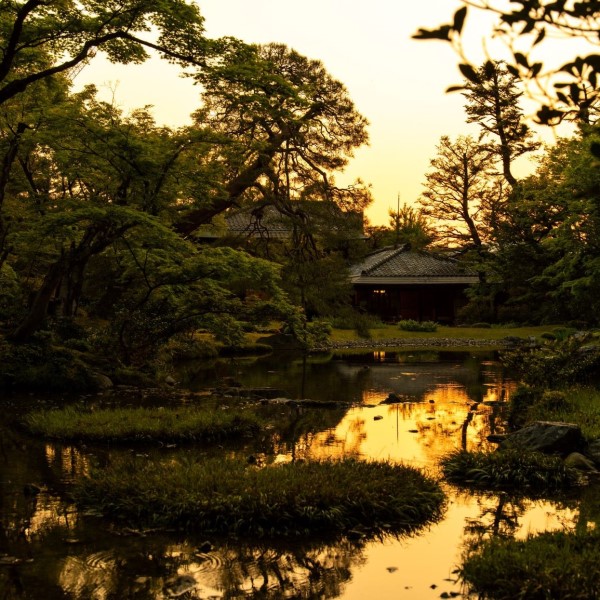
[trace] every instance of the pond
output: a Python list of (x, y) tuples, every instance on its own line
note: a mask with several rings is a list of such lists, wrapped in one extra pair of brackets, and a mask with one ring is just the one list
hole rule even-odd
[[(282, 427), (242, 443), (220, 449), (148, 447), (132, 449), (52, 444), (23, 435), (14, 424), (28, 407), (74, 401), (87, 404), (132, 405), (165, 400), (125, 390), (73, 399), (3, 398), (4, 420), (0, 430), (0, 598), (99, 600), (190, 598), (315, 598), (365, 599), (467, 597), (453, 574), (466, 544), (477, 537), (497, 534), (523, 536), (530, 532), (574, 526), (591, 517), (574, 501), (551, 502), (516, 500), (504, 494), (471, 495), (445, 485), (449, 501), (442, 520), (409, 537), (327, 544), (311, 541), (282, 544), (257, 540), (194, 539), (176, 533), (137, 531), (112, 525), (93, 513), (80, 513), (68, 499), (69, 484), (88, 470), (91, 463), (103, 464), (120, 452), (156, 458), (179, 452), (204, 455), (210, 452), (251, 454), (266, 462), (353, 456), (365, 459), (387, 459), (414, 465), (436, 476), (439, 457), (456, 448), (488, 448), (487, 434), (504, 430), (504, 410), (515, 385), (491, 352), (381, 352), (344, 356), (319, 355), (306, 360), (280, 355), (248, 360), (222, 360), (207, 364), (187, 365), (179, 374), (181, 386), (190, 389), (179, 401), (188, 403), (204, 401), (203, 389), (218, 386), (225, 390), (225, 404), (239, 402), (237, 388), (272, 388), (279, 397), (327, 401), (327, 408), (294, 407), (275, 399), (260, 408), (281, 415)], [(403, 401), (382, 405), (391, 392)]]

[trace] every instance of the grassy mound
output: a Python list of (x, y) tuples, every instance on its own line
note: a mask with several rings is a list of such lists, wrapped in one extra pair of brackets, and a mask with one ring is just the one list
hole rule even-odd
[(166, 527), (210, 534), (271, 537), (326, 536), (344, 534), (354, 530), (369, 535), (411, 532), (426, 523), (438, 519), (443, 511), (444, 495), (438, 483), (411, 467), (394, 465), (386, 462), (365, 462), (354, 460), (296, 463), (260, 468), (249, 466), (245, 461), (229, 459), (209, 459), (199, 462), (173, 460), (167, 463), (145, 462), (141, 464), (131, 459), (126, 459), (101, 470), (96, 470), (75, 488), (75, 498), (81, 504), (135, 527)]
[(510, 449), (490, 453), (482, 452), (455, 451), (442, 459), (441, 464), (445, 478), (452, 483), (489, 490), (512, 490), (523, 491), (529, 494), (555, 492), (577, 485), (580, 481), (577, 471), (566, 466), (559, 457), (545, 455), (541, 453)]
[(253, 414), (240, 411), (226, 410), (212, 410), (184, 407), (175, 409), (147, 408), (108, 409), (87, 412), (71, 407), (62, 409), (33, 411), (25, 416), (24, 423), (27, 430), (33, 434), (66, 441), (113, 442), (159, 441), (168, 442), (201, 441), (215, 441), (240, 436), (258, 431), (262, 423)]
[(561, 598), (580, 600), (596, 599), (600, 597), (600, 532), (590, 532), (578, 534), (561, 532), (544, 532), (524, 540), (511, 540), (495, 538), (480, 545), (468, 554), (459, 571), (460, 576), (471, 589), (483, 599), (512, 600), (522, 599), (533, 600), (555, 600)]

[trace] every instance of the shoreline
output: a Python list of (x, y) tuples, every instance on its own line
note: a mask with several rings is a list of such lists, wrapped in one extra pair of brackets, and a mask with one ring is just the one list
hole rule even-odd
[(324, 351), (361, 348), (366, 349), (395, 348), (402, 347), (413, 348), (428, 347), (426, 348), (445, 347), (449, 347), (458, 348), (462, 347), (471, 348), (476, 347), (494, 349), (502, 349), (512, 347), (516, 345), (514, 340), (499, 339), (501, 340), (483, 339), (439, 338), (391, 338), (387, 339), (368, 339), (335, 341), (331, 342), (325, 346), (313, 349), (313, 351)]

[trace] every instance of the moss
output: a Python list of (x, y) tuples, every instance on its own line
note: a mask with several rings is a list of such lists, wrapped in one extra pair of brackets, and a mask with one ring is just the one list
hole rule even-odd
[(131, 458), (112, 463), (110, 467), (96, 470), (78, 485), (73, 495), (81, 505), (99, 510), (106, 515), (136, 527), (166, 527), (211, 534), (269, 537), (326, 537), (359, 532), (367, 537), (389, 533), (406, 533), (440, 517), (444, 506), (444, 495), (438, 483), (411, 467), (394, 465), (387, 462), (364, 462), (353, 460), (295, 463), (259, 468), (248, 465), (246, 461), (230, 459), (209, 459), (201, 461), (172, 460), (163, 462), (138, 462)]

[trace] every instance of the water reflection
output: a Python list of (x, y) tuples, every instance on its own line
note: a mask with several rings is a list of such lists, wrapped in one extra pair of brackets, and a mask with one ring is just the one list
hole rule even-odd
[[(411, 463), (435, 473), (439, 458), (455, 448), (479, 449), (487, 447), (486, 435), (504, 428), (503, 411), (514, 387), (491, 354), (428, 351), (327, 357), (306, 360), (276, 356), (253, 361), (228, 361), (190, 367), (186, 376), (196, 390), (234, 380), (245, 388), (276, 388), (287, 398), (339, 401), (323, 409), (272, 402), (254, 406), (275, 424), (255, 438), (219, 448), (193, 447), (167, 449), (159, 446), (129, 449), (51, 444), (25, 437), (9, 424), (12, 417), (18, 419), (21, 408), (12, 406), (0, 431), (0, 599), (97, 600), (189, 598), (270, 598), (415, 599), (439, 598), (442, 593), (463, 594), (452, 573), (466, 544), (492, 535), (517, 536), (552, 528), (582, 527), (599, 522), (600, 490), (586, 489), (583, 498), (549, 502), (523, 500), (504, 495), (470, 495), (448, 486), (448, 509), (445, 518), (417, 536), (358, 544), (345, 540), (335, 544), (300, 545), (252, 544), (234, 540), (179, 539), (175, 534), (138, 532), (112, 526), (93, 514), (80, 514), (64, 495), (71, 482), (89, 471), (91, 463), (103, 466), (126, 452), (157, 460), (169, 460), (183, 451), (193, 460), (209, 453), (253, 454), (265, 463), (349, 456)], [(148, 394), (114, 394), (76, 400), (87, 405), (160, 403), (166, 400)], [(189, 394), (180, 400), (189, 403), (206, 401), (202, 394)], [(230, 405), (243, 400), (230, 393), (221, 401)], [(389, 394), (395, 394), (399, 402), (388, 403)]]

